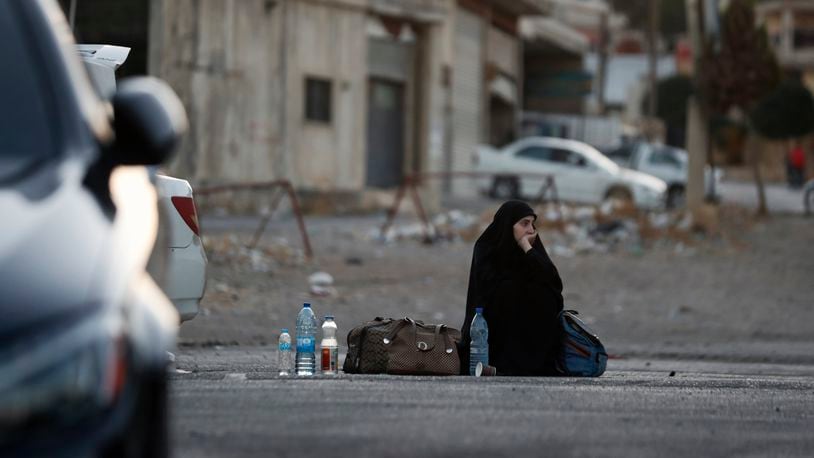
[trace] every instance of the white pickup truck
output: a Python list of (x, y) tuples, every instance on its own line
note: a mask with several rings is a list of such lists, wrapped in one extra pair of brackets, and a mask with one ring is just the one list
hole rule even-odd
[[(605, 154), (619, 166), (655, 176), (665, 181), (668, 187), (667, 196), (667, 207), (672, 208), (681, 207), (684, 203), (688, 172), (688, 155), (685, 150), (669, 146), (640, 141), (625, 144), (609, 150)], [(709, 166), (705, 167), (705, 191), (707, 195), (717, 192), (722, 175), (722, 171), (718, 168), (713, 175)]]
[(599, 204), (608, 197), (632, 201), (637, 207), (648, 209), (664, 208), (667, 185), (661, 179), (620, 167), (590, 145), (578, 141), (548, 137), (526, 137), (498, 150), (485, 145), (478, 146), (473, 159), (477, 171), (489, 173), (490, 177), (478, 181), (479, 190), (501, 199), (538, 196), (543, 186), (546, 175), (553, 177), (558, 196), (561, 200), (589, 204)]

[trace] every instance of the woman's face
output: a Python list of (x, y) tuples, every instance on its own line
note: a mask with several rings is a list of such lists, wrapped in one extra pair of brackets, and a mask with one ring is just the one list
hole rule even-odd
[(534, 234), (536, 231), (534, 224), (534, 216), (528, 216), (519, 220), (513, 227), (513, 232), (516, 242), (519, 242), (521, 238), (530, 235)]

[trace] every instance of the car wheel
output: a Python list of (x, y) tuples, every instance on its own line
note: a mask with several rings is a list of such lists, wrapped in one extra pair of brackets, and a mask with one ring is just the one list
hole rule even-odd
[(683, 207), (685, 204), (685, 189), (681, 186), (674, 186), (669, 189), (666, 202), (667, 208), (672, 209)]
[(124, 427), (122, 434), (109, 443), (100, 454), (100, 457), (109, 458), (117, 457), (128, 458), (142, 458), (153, 457), (164, 458), (169, 456), (169, 432), (167, 380), (165, 373), (151, 378), (147, 381), (143, 382), (136, 400), (135, 408), (128, 425)]
[(631, 192), (627, 189), (622, 187), (613, 187), (606, 193), (605, 200), (617, 200), (625, 202), (632, 203), (633, 199)]
[(503, 177), (501, 178), (495, 178), (491, 191), (491, 196), (497, 199), (505, 200), (510, 199), (517, 199), (519, 192), (517, 181), (513, 178)]

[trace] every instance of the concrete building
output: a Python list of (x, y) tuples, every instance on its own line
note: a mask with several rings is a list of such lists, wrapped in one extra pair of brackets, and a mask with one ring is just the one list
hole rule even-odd
[(764, 24), (781, 66), (787, 72), (796, 73), (810, 90), (814, 92), (814, 2), (807, 0), (785, 0), (765, 2), (757, 5), (756, 10), (758, 24)]
[(577, 115), (585, 113), (585, 96), (590, 93), (594, 75), (584, 69), (583, 56), (590, 50), (588, 38), (578, 31), (553, 18), (545, 18), (525, 19), (521, 22), (524, 41), (524, 111)]
[(150, 73), (166, 79), (179, 92), (190, 116), (192, 131), (170, 171), (202, 183), (243, 182), (287, 178), (302, 192), (359, 198), (359, 191), (369, 188), (393, 188), (406, 170), (439, 169), (441, 151), (431, 151), (430, 125), (440, 124), (441, 106), (433, 103), (441, 89), (441, 23), (449, 12), (444, 2), (429, 0), (241, 0), (151, 0)]
[[(521, 108), (523, 83), (522, 40), (519, 29), (519, 20), (522, 15), (540, 15), (547, 11), (549, 3), (539, 0), (459, 0), (452, 3), (453, 7), (445, 29), (449, 55), (450, 91), (446, 94), (445, 111), (447, 115), (444, 170), (453, 171), (464, 171), (473, 169), (472, 156), (476, 145), (480, 143), (503, 145), (517, 137)], [(445, 189), (457, 195), (471, 195), (475, 193), (473, 183), (459, 180), (445, 183)]]
[[(541, 0), (151, 0), (149, 72), (165, 79), (179, 92), (191, 118), (192, 132), (170, 170), (199, 184), (288, 178), (302, 193), (341, 196), (349, 200), (364, 200), (371, 190), (393, 190), (406, 172), (471, 169), (471, 153), (476, 143), (504, 141), (515, 136), (522, 77), (521, 48), (517, 25), (519, 16), (544, 12)], [(470, 186), (455, 186), (458, 191), (471, 192)]]
[[(521, 135), (540, 135), (574, 139), (598, 146), (606, 146), (617, 142), (623, 132), (622, 118), (618, 113), (620, 107), (608, 106), (609, 64), (615, 43), (624, 30), (627, 18), (615, 12), (605, 0), (553, 0), (550, 14), (544, 17), (529, 17), (522, 20), (521, 27), (524, 43), (524, 112), (522, 116)], [(596, 56), (593, 67), (586, 63), (591, 55)]]

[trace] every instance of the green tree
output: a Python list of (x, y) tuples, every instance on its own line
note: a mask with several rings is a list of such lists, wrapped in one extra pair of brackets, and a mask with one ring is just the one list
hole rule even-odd
[[(780, 78), (779, 66), (771, 48), (764, 28), (756, 28), (753, 2), (749, 0), (732, 0), (721, 21), (720, 43), (710, 41), (706, 44), (700, 70), (700, 90), (703, 101), (711, 115), (725, 116), (736, 113), (750, 125), (750, 130), (755, 130), (749, 117), (756, 105), (777, 86)], [(756, 138), (748, 142), (753, 152), (751, 160), (758, 196), (758, 213), (762, 215), (767, 213), (762, 179), (759, 167), (759, 152), (755, 144)]]
[(814, 130), (814, 97), (809, 90), (797, 81), (786, 81), (781, 84), (758, 103), (751, 116), (753, 127), (762, 135), (768, 138), (779, 140), (800, 137), (810, 133)]
[(746, 113), (751, 112), (756, 103), (776, 87), (780, 78), (779, 66), (770, 45), (765, 29), (755, 27), (755, 17), (752, 2), (748, 0), (733, 0), (722, 19), (720, 44), (708, 42), (702, 60), (702, 95), (708, 107), (713, 113), (725, 114), (734, 108)]

